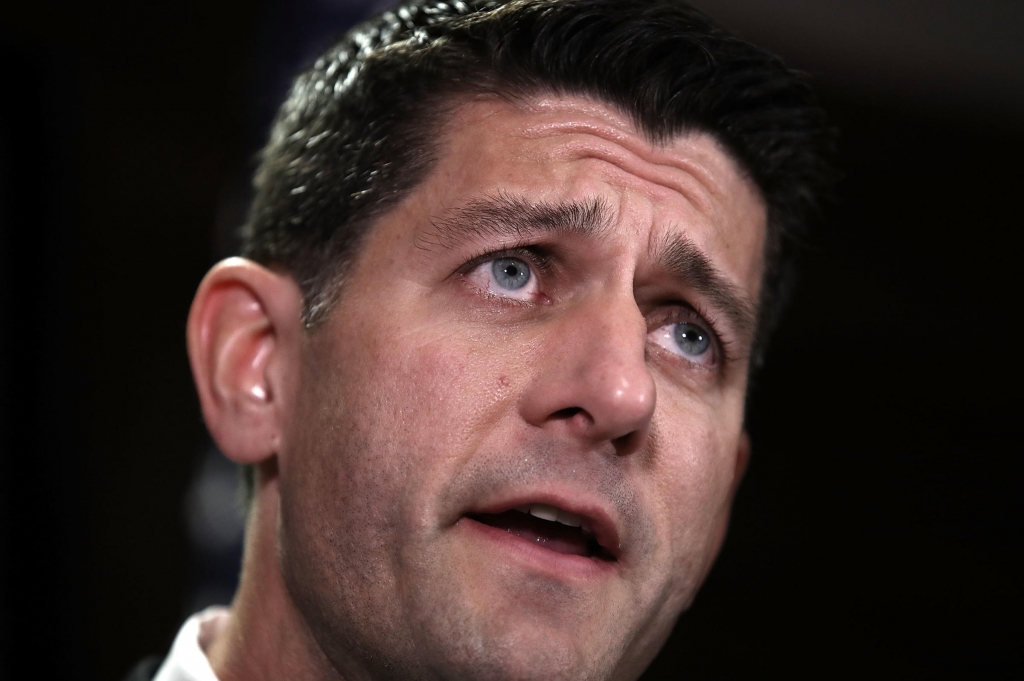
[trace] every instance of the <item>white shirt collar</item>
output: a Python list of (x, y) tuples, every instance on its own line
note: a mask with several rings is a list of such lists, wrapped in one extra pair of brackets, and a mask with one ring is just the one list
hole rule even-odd
[(176, 637), (169, 654), (158, 671), (153, 681), (218, 681), (210, 665), (205, 652), (212, 640), (228, 621), (229, 609), (222, 607), (210, 607), (190, 617), (184, 624)]

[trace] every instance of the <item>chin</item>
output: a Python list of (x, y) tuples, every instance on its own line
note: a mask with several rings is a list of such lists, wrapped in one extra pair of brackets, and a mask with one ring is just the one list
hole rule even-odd
[(419, 624), (416, 648), (420, 651), (434, 650), (433, 677), (449, 679), (566, 681), (608, 679), (632, 679), (640, 674), (623, 674), (619, 668), (628, 643), (633, 640), (624, 618), (612, 619), (599, 602), (566, 602), (563, 593), (553, 588), (547, 600), (533, 588), (530, 597), (516, 599), (507, 590), (475, 592), (475, 598), (449, 599), (445, 607), (431, 609)]
[(577, 642), (556, 640), (528, 628), (515, 627), (496, 637), (483, 637), (471, 636), (460, 646), (447, 651), (449, 658), (443, 666), (446, 670), (440, 677), (450, 679), (470, 679), (482, 681), (576, 681), (619, 678), (624, 678), (614, 674), (615, 661), (607, 650), (592, 649), (592, 646), (579, 646)]

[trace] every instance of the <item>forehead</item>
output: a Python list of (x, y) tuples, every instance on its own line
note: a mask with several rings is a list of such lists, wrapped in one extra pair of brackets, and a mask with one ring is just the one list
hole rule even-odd
[(549, 96), (512, 101), (495, 97), (481, 97), (458, 105), (444, 128), (437, 165), (424, 184), (410, 196), (404, 208), (415, 213), (437, 217), (439, 210), (447, 211), (474, 200), (507, 196), (552, 204), (598, 199), (611, 210), (609, 238), (620, 246), (650, 253), (666, 240), (682, 233), (708, 256), (725, 275), (755, 299), (761, 278), (767, 211), (757, 187), (712, 135), (696, 131), (656, 145), (639, 133), (628, 117), (608, 105), (583, 97)]

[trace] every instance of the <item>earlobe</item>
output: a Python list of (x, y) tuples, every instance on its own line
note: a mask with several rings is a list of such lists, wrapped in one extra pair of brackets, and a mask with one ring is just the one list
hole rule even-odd
[(196, 294), (188, 319), (187, 336), (189, 356), (204, 418), (212, 436), (226, 456), (240, 463), (249, 464), (260, 462), (275, 454), (293, 391), (290, 382), (296, 374), (301, 327), (301, 292), (289, 276), (276, 273), (248, 260), (231, 258), (216, 265), (205, 277)]

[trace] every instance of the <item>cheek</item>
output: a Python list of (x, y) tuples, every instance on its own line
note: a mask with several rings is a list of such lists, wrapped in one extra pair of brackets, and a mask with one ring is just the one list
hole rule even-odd
[[(382, 328), (339, 353), (332, 369), (321, 374), (317, 382), (330, 384), (325, 402), (334, 402), (324, 416), (350, 422), (349, 427), (378, 459), (374, 464), (409, 482), (407, 494), (430, 494), (441, 480), (452, 473), (451, 468), (477, 451), (480, 442), (511, 411), (514, 369), (491, 340), (453, 331), (450, 322), (444, 332), (427, 324), (418, 324), (414, 333), (395, 326)], [(350, 393), (345, 386), (359, 386)]]
[(504, 368), (482, 344), (462, 342), (455, 336), (429, 338), (422, 331), (413, 336), (387, 331), (346, 344), (333, 343), (316, 348), (303, 368), (299, 397), (286, 448), (279, 458), (284, 519), (294, 560), (314, 564), (334, 574), (354, 572), (368, 583), (377, 578), (363, 572), (382, 558), (388, 565), (401, 562), (395, 553), (435, 525), (439, 491), (473, 456), (487, 435), (510, 409), (511, 382)]
[(654, 504), (664, 520), (661, 525), (665, 533), (663, 546), (669, 547), (676, 574), (696, 577), (698, 581), (686, 587), (695, 589), (709, 568), (718, 550), (728, 519), (739, 440), (740, 424), (738, 419), (721, 420), (721, 413), (693, 404), (682, 410), (667, 410), (674, 414), (685, 413), (686, 417), (660, 418), (656, 421), (657, 454), (655, 459), (654, 488), (658, 497)]

